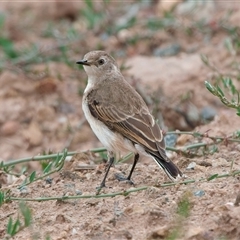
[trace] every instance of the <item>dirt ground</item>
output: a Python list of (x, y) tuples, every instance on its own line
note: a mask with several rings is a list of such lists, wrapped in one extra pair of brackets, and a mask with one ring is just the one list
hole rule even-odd
[[(41, 165), (37, 162), (31, 161), (22, 165), (17, 165), (14, 170), (23, 173), (18, 176), (11, 176), (2, 170), (0, 172), (0, 191), (10, 190), (10, 197), (27, 198), (74, 196), (93, 196), (92, 198), (57, 201), (59, 200), (26, 202), (27, 206), (31, 209), (32, 223), (29, 227), (21, 229), (12, 239), (73, 239), (120, 240), (124, 239), (143, 240), (161, 239), (184, 240), (240, 240), (240, 175), (218, 178), (208, 181), (203, 180), (215, 174), (223, 175), (240, 170), (240, 142), (224, 141), (213, 154), (191, 157), (168, 151), (172, 159), (187, 176), (183, 181), (194, 179), (194, 183), (162, 187), (169, 180), (152, 160), (142, 157), (133, 174), (134, 185), (117, 181), (115, 173), (128, 174), (132, 161), (116, 164), (110, 171), (107, 181), (107, 187), (100, 192), (111, 196), (95, 198), (96, 190), (104, 175), (105, 164), (103, 160), (105, 154), (92, 153), (88, 150), (102, 146), (92, 132), (83, 115), (81, 104), (81, 99), (87, 81), (85, 72), (74, 63), (89, 51), (97, 49), (106, 50), (115, 57), (126, 78), (139, 92), (144, 98), (165, 132), (174, 130), (205, 133), (225, 138), (240, 130), (240, 119), (234, 109), (229, 109), (207, 90), (204, 85), (205, 80), (213, 81), (219, 74), (231, 76), (235, 81), (236, 86), (240, 91), (239, 72), (239, 52), (234, 47), (234, 42), (239, 35), (240, 3), (229, 1), (201, 1), (192, 8), (191, 1), (176, 1), (174, 7), (170, 1), (133, 1), (128, 3), (113, 1), (89, 1), (93, 7), (85, 2), (36, 2), (3, 2), (0, 6), (0, 28), (2, 35), (0, 43), (0, 161), (4, 162), (43, 154), (60, 152), (65, 148), (80, 153), (72, 158), (68, 157), (62, 171), (52, 174), (49, 178), (36, 181), (22, 189), (17, 188), (33, 170), (41, 175)], [(23, 220), (20, 213), (18, 200), (4, 203), (0, 208), (0, 239), (7, 239), (6, 229), (10, 218)], [(174, 147), (181, 149), (188, 145), (201, 142), (212, 143), (208, 137), (198, 140), (191, 135), (179, 134)], [(148, 188), (127, 194), (114, 196), (118, 192), (133, 190), (142, 187)], [(201, 55), (206, 55), (211, 63), (208, 68), (201, 59)], [(155, 25), (150, 21), (153, 17), (163, 21)], [(189, 163), (195, 166), (189, 168)]]

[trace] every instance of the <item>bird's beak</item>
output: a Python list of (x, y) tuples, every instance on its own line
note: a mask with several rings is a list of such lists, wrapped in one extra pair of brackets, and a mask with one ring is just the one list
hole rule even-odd
[(87, 65), (85, 66), (90, 66), (90, 63), (86, 60), (80, 60), (76, 62), (76, 64)]

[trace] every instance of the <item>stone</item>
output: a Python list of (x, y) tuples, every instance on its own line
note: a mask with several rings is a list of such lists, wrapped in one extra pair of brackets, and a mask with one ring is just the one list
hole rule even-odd
[(215, 116), (217, 113), (216, 109), (212, 107), (208, 106), (204, 107), (203, 107), (200, 113), (201, 118), (203, 122), (205, 122), (213, 120)]
[(192, 237), (196, 237), (198, 236), (204, 231), (202, 227), (198, 227), (192, 226), (193, 227), (189, 228), (186, 234), (186, 238), (189, 239), (194, 238)]
[(194, 196), (201, 197), (205, 195), (205, 192), (203, 190), (199, 190), (194, 192)]
[(13, 135), (14, 134), (19, 130), (20, 126), (18, 122), (16, 121), (8, 121), (4, 123), (0, 129), (0, 133), (5, 136)]
[(186, 168), (188, 170), (194, 170), (195, 166), (196, 168), (196, 163), (195, 162), (191, 162)]
[(172, 11), (175, 6), (180, 2), (182, 1), (180, 0), (176, 0), (172, 1), (166, 0), (160, 0), (162, 1), (158, 1), (157, 7), (157, 11), (159, 15), (163, 15), (165, 12), (169, 12)]
[(38, 124), (37, 123), (33, 121), (29, 126), (28, 129), (24, 130), (22, 133), (25, 139), (29, 142), (30, 146), (38, 146), (42, 143), (43, 137), (43, 135)]
[(169, 232), (169, 227), (167, 225), (163, 225), (165, 226), (162, 226), (154, 230), (147, 234), (147, 238), (148, 240), (157, 239), (166, 239)]
[(174, 147), (176, 144), (177, 138), (177, 134), (169, 134), (164, 137), (165, 143), (166, 146), (169, 147)]

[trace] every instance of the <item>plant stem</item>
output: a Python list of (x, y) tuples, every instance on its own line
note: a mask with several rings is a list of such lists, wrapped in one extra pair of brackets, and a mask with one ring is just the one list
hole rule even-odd
[(235, 138), (231, 138), (231, 136), (227, 137), (220, 137), (216, 136), (218, 137), (209, 136), (207, 132), (205, 133), (196, 132), (192, 132), (176, 131), (169, 131), (171, 132), (167, 132), (166, 135), (175, 134), (183, 135), (181, 134), (191, 135), (195, 137), (203, 138), (206, 137), (204, 138), (209, 138), (213, 140), (217, 140), (222, 141), (226, 140), (230, 142), (239, 142), (240, 144), (240, 139)]
[[(131, 193), (145, 190), (149, 188), (151, 186), (144, 186), (142, 187), (129, 189), (129, 190), (118, 192), (105, 194), (95, 195), (83, 195), (69, 196), (53, 197), (25, 198), (12, 197), (10, 196), (6, 197), (6, 201), (42, 201), (57, 200), (59, 201), (77, 199), (96, 198), (102, 198), (113, 197), (121, 195), (126, 196)], [(184, 185), (197, 182), (204, 182), (209, 181), (208, 178), (202, 178), (198, 179), (191, 179), (180, 182), (177, 182), (165, 183), (158, 186), (156, 187), (168, 187), (178, 185)], [(215, 176), (214, 179), (229, 177), (233, 176), (233, 177), (240, 174), (240, 170), (229, 173)]]
[(125, 191), (112, 193), (107, 194), (95, 195), (81, 195), (71, 196), (53, 197), (48, 197), (40, 198), (42, 197), (36, 198), (22, 198), (12, 197), (8, 197), (7, 200), (12, 201), (41, 201), (58, 200), (62, 201), (65, 200), (79, 199), (94, 198), (101, 198), (114, 197), (120, 195), (126, 196), (131, 193), (134, 192), (145, 190), (149, 187), (145, 186), (143, 187), (142, 187), (131, 189)]
[[(184, 134), (193, 135), (191, 136), (202, 138), (208, 138), (213, 140), (215, 142), (211, 143), (198, 143), (186, 146), (182, 149), (171, 147), (166, 147), (166, 150), (174, 151), (175, 152), (184, 154), (188, 154), (190, 153), (186, 152), (187, 150), (197, 148), (195, 149), (202, 147), (211, 145), (218, 144), (224, 141), (231, 142), (239, 142), (240, 144), (240, 139), (235, 138), (231, 138), (231, 136), (227, 137), (216, 137), (210, 136), (209, 137), (208, 132), (204, 133), (194, 132), (174, 131), (173, 131), (165, 133), (168, 135), (171, 134), (178, 134), (176, 135)], [(62, 156), (64, 154), (62, 153), (58, 153), (56, 154), (44, 155), (25, 158), (14, 160), (8, 160), (10, 161), (0, 163), (1, 168), (6, 167), (12, 166), (14, 165), (31, 161), (40, 161), (55, 158), (58, 156)], [(98, 153), (107, 151), (106, 148), (102, 147), (103, 148), (97, 148), (90, 150), (91, 152)], [(78, 152), (74, 151), (76, 152), (69, 152), (68, 151), (67, 156), (72, 156), (78, 153)], [(123, 162), (127, 160), (130, 155), (127, 155), (127, 157), (125, 157), (119, 162), (123, 161)], [(87, 151), (83, 151), (83, 153), (88, 153), (88, 149)]]
[[(14, 165), (31, 161), (38, 161), (45, 160), (58, 157), (59, 155), (60, 157), (64, 154), (62, 153), (56, 153), (58, 154), (43, 155), (31, 157), (25, 158), (14, 160), (10, 160), (8, 161), (3, 163), (2, 167), (8, 167)], [(90, 151), (96, 153), (98, 152), (102, 152), (106, 151), (106, 148), (97, 148), (90, 150)], [(69, 152), (68, 151), (67, 156), (72, 156), (80, 152), (74, 152)], [(83, 151), (83, 153), (87, 153), (88, 151)]]

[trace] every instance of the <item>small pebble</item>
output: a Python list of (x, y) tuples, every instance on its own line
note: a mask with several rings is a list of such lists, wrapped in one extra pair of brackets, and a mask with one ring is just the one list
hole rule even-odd
[(202, 190), (197, 190), (199, 191), (195, 191), (194, 194), (195, 196), (200, 197), (201, 197), (205, 195), (205, 192)]
[(21, 194), (28, 194), (29, 192), (26, 186), (23, 186), (19, 188)]
[(53, 178), (47, 177), (45, 180), (47, 184), (52, 184)]
[(108, 34), (105, 32), (100, 35), (100, 39), (103, 41), (107, 41), (109, 38), (109, 34)]
[(195, 166), (196, 168), (196, 163), (195, 162), (191, 162), (186, 168), (186, 170), (194, 170)]
[(78, 190), (75, 190), (76, 195), (82, 195), (82, 191)]
[(174, 147), (176, 145), (177, 139), (177, 134), (169, 134), (165, 136), (164, 139), (166, 146), (170, 147)]
[(76, 235), (78, 233), (76, 229), (74, 227), (72, 230), (72, 235)]
[(217, 113), (215, 109), (209, 106), (207, 106), (203, 108), (202, 109), (200, 113), (201, 119), (205, 122), (213, 120), (215, 116)]
[(235, 205), (233, 202), (228, 202), (224, 205), (227, 206), (231, 206), (231, 207)]
[(87, 180), (90, 180), (92, 178), (92, 174), (91, 173), (87, 173), (85, 176)]
[(18, 122), (14, 121), (9, 121), (5, 123), (4, 123), (0, 129), (0, 133), (4, 135), (5, 136), (7, 136), (15, 134), (18, 130), (20, 126)]
[(73, 183), (68, 183), (64, 184), (64, 187), (68, 189), (70, 189), (75, 188), (75, 184)]
[(154, 50), (153, 54), (156, 56), (164, 57), (165, 56), (172, 56), (176, 55), (180, 52), (181, 48), (181, 47), (177, 42), (176, 44), (172, 44), (168, 46), (164, 47), (159, 47)]
[(62, 231), (59, 235), (59, 239), (68, 239), (68, 233), (66, 231)]

